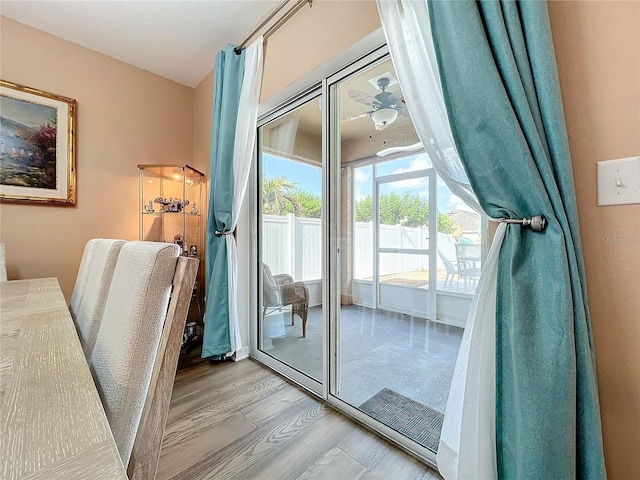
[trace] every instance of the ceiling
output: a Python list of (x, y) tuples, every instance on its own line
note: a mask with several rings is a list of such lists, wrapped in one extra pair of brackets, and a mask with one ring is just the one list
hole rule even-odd
[[(0, 13), (4, 16), (188, 86), (195, 88), (213, 68), (216, 53), (229, 43), (238, 44), (272, 10), (282, 1), (280, 0), (62, 0), (1, 0)], [(339, 115), (343, 119), (371, 110), (369, 106), (356, 102), (346, 94), (352, 88), (373, 96), (379, 93), (373, 78), (387, 72), (396, 75), (389, 59), (375, 64), (340, 83)], [(341, 140), (343, 144), (363, 140), (367, 141), (374, 136), (388, 136), (396, 129), (412, 128), (410, 119), (401, 115), (387, 131), (376, 132), (371, 117), (364, 116), (354, 120), (341, 122)], [(321, 115), (317, 103), (309, 107), (299, 109), (298, 129), (313, 135), (321, 131)], [(389, 91), (397, 89), (395, 84)]]
[[(372, 110), (370, 106), (355, 101), (348, 93), (351, 88), (372, 96), (381, 93), (374, 80), (379, 76), (396, 77), (395, 71), (391, 61), (388, 57), (338, 82), (336, 90), (338, 103), (337, 113), (340, 119), (339, 136), (342, 149), (341, 160), (345, 162), (372, 156), (381, 150), (389, 147), (415, 144), (418, 140), (411, 119), (407, 116), (399, 115), (392, 125), (381, 130), (376, 130), (373, 120), (370, 116), (362, 113)], [(263, 130), (262, 144), (269, 151), (288, 158), (303, 159), (320, 162), (322, 149), (322, 112), (318, 97), (314, 97), (294, 110), (268, 123)], [(398, 89), (400, 97), (399, 87), (396, 83), (388, 88), (392, 92)]]
[[(364, 115), (357, 118), (350, 118), (371, 110), (370, 106), (356, 102), (347, 94), (351, 88), (373, 96), (381, 91), (372, 85), (372, 79), (384, 74), (388, 74), (392, 77), (396, 76), (392, 61), (387, 58), (338, 83), (337, 91), (339, 104), (338, 109), (341, 120), (340, 132), (342, 144), (359, 140), (376, 134), (374, 123), (370, 116)], [(295, 111), (295, 115), (299, 118), (297, 128), (310, 134), (319, 136), (322, 129), (322, 117), (318, 100), (312, 100)], [(399, 115), (389, 128), (412, 127), (412, 122), (408, 116)], [(389, 91), (399, 90), (399, 86), (396, 84), (389, 87)], [(279, 121), (274, 121), (271, 126), (276, 126), (287, 118), (286, 116)]]
[(1, 0), (0, 13), (4, 16), (130, 64), (191, 87), (196, 87), (213, 68), (216, 53), (230, 43), (238, 44), (281, 0), (142, 0), (80, 1), (58, 0)]

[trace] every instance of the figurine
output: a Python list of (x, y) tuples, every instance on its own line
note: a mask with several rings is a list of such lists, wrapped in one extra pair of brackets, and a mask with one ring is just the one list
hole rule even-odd
[(190, 203), (188, 199), (183, 201), (178, 198), (170, 198), (167, 202), (167, 199), (162, 197), (157, 197), (154, 202), (161, 204), (161, 212), (180, 212)]
[(179, 245), (183, 250), (184, 246), (184, 239), (182, 235), (181, 234), (177, 234), (174, 236), (173, 243)]
[(154, 213), (155, 210), (154, 209), (152, 200), (149, 200), (147, 206), (146, 204), (144, 208), (146, 212), (147, 213)]
[(197, 256), (197, 249), (196, 245), (191, 245), (189, 253), (192, 256)]
[(191, 208), (191, 214), (193, 214), (194, 215), (198, 213), (198, 210), (196, 204), (194, 203)]

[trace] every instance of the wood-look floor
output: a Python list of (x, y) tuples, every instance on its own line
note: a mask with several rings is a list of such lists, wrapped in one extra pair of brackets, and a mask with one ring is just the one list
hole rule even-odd
[(322, 402), (252, 360), (214, 365), (208, 362), (177, 372), (157, 475), (157, 479), (230, 479), (275, 480), (300, 479), (354, 480), (359, 479), (432, 480), (441, 478), (435, 471), (361, 427)]

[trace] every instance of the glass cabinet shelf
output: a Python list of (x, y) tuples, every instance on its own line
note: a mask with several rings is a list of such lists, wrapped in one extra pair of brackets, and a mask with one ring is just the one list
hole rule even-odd
[(139, 236), (140, 240), (175, 243), (181, 246), (183, 255), (198, 256), (202, 250), (203, 228), (199, 209), (203, 201), (204, 174), (188, 165), (138, 165), (139, 173)]
[(159, 216), (158, 217), (165, 215), (184, 215), (182, 214), (189, 216), (200, 216), (199, 212), (195, 214), (194, 213), (182, 212), (142, 212), (143, 215)]

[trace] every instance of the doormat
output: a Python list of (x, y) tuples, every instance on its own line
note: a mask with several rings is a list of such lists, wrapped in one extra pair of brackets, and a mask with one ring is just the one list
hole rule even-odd
[(387, 388), (384, 388), (358, 407), (361, 411), (430, 450), (437, 454), (443, 421), (443, 414)]

